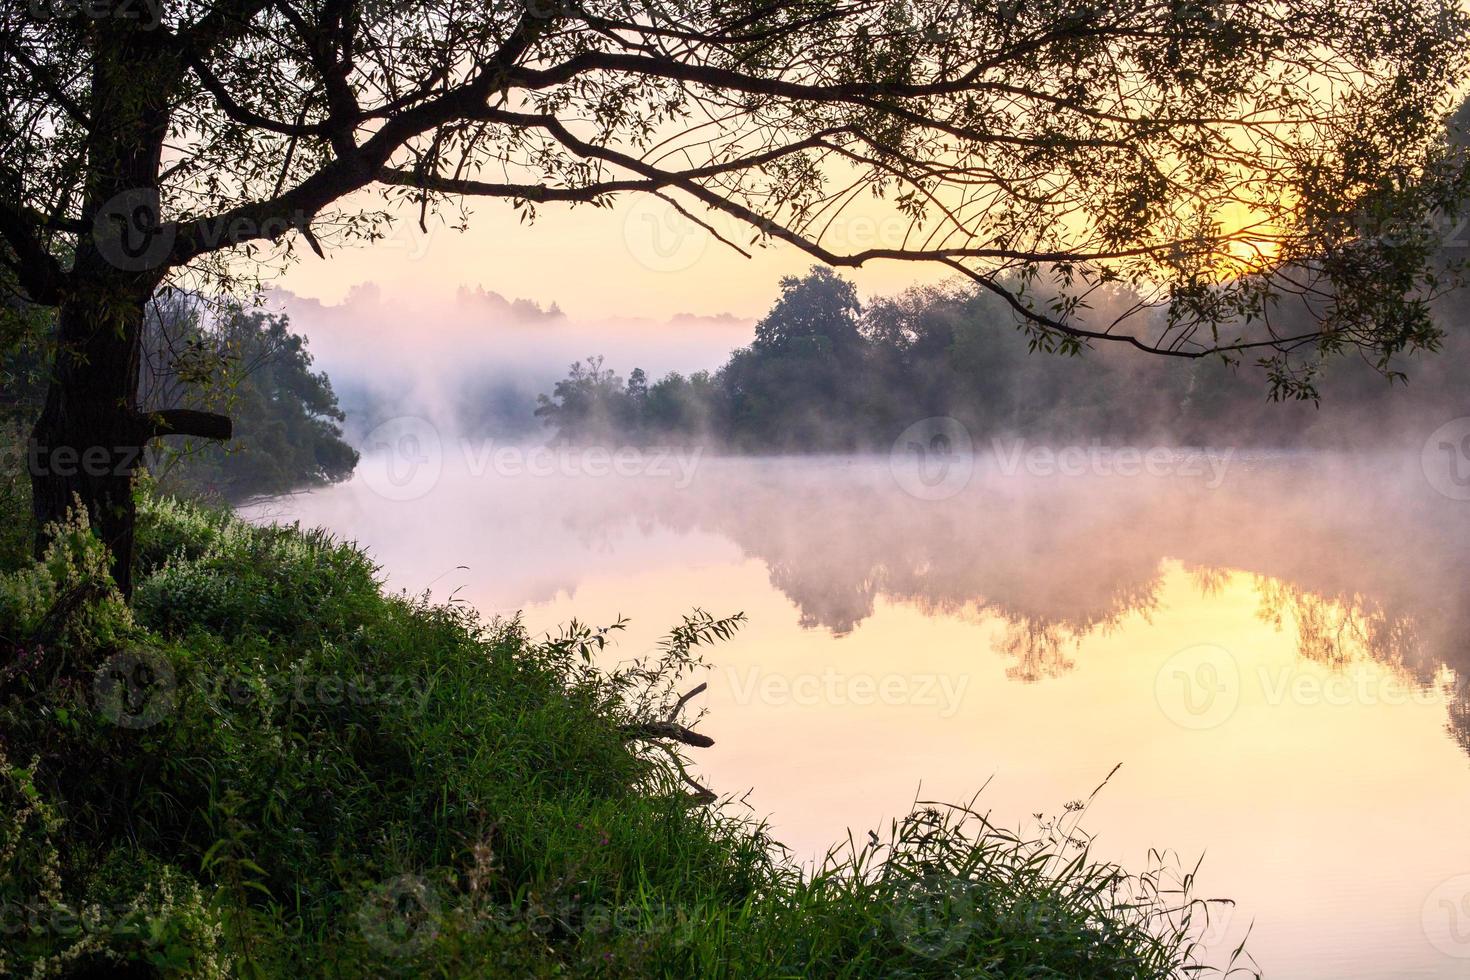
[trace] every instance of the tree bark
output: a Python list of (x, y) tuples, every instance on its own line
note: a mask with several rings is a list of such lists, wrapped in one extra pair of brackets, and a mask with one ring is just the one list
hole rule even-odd
[(37, 553), (46, 548), (46, 525), (63, 520), (79, 505), (86, 510), (91, 527), (111, 553), (113, 579), (123, 595), (131, 595), (136, 511), (132, 481), (150, 439), (174, 434), (224, 440), (231, 437), (231, 420), (215, 413), (174, 408), (143, 415), (138, 408), (145, 298), (124, 290), (100, 291), (67, 298), (59, 307), (56, 359), (44, 407), (27, 446), (35, 515), (38, 527)]
[(137, 404), (145, 298), (99, 290), (64, 299), (58, 310), (57, 354), (44, 406), (27, 449), (35, 514), (39, 530), (37, 551), (45, 549), (47, 524), (62, 521), (77, 504), (86, 509), (91, 527), (111, 553), (114, 580), (125, 596), (131, 594), (135, 515), (132, 479), (147, 440)]

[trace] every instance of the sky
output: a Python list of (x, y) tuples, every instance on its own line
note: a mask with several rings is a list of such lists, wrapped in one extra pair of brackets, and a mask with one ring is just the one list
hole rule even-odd
[[(776, 298), (781, 276), (804, 273), (815, 261), (792, 246), (748, 247), (753, 233), (730, 218), (711, 220), (717, 233), (751, 252), (748, 259), (657, 198), (640, 194), (621, 198), (611, 208), (548, 206), (539, 210), (534, 223), (523, 225), (508, 201), (475, 201), (467, 230), (458, 231), (431, 217), (427, 234), (418, 227), (416, 210), (410, 209), (387, 239), (371, 244), (338, 246), (321, 259), (308, 251), (273, 284), (297, 296), (337, 305), (357, 286), (373, 282), (391, 301), (441, 301), (454, 296), (461, 287), (479, 288), (559, 307), (574, 321), (616, 317), (669, 319), (681, 314), (757, 319)], [(903, 223), (855, 208), (823, 240), (844, 250), (901, 243)], [(895, 293), (917, 281), (942, 279), (941, 270), (912, 263), (886, 262), (846, 272), (865, 297)], [(312, 324), (299, 322), (309, 335)]]

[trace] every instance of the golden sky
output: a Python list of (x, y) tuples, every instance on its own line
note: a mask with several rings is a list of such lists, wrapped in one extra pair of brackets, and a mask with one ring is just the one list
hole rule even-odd
[[(665, 319), (679, 313), (761, 316), (775, 297), (780, 276), (804, 272), (814, 260), (790, 245), (750, 248), (751, 230), (727, 218), (713, 223), (718, 232), (751, 252), (749, 259), (718, 240), (657, 198), (641, 195), (620, 198), (613, 208), (549, 206), (540, 210), (534, 224), (522, 224), (507, 201), (476, 201), (467, 231), (456, 231), (430, 218), (428, 234), (419, 229), (416, 212), (397, 223), (390, 238), (370, 245), (347, 245), (328, 250), (325, 261), (303, 249), (304, 258), (287, 270), (276, 284), (299, 295), (336, 303), (354, 286), (371, 280), (393, 299), (438, 299), (452, 295), (461, 286), (478, 286), (510, 296), (557, 303), (575, 320), (609, 315)], [(900, 221), (854, 210), (828, 232), (823, 242), (842, 251), (901, 244), (904, 227)], [(943, 269), (914, 263), (886, 262), (847, 272), (865, 296), (893, 294), (916, 281), (944, 278)]]

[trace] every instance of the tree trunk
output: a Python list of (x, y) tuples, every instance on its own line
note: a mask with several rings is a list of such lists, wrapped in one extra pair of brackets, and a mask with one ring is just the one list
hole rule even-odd
[(111, 551), (114, 580), (125, 596), (131, 594), (135, 517), (133, 477), (147, 443), (156, 436), (179, 434), (221, 439), (231, 435), (228, 418), (180, 409), (140, 415), (138, 401), (145, 304), (168, 273), (173, 227), (161, 221), (158, 178), (179, 72), (171, 36), (149, 30), (131, 18), (95, 18), (89, 29), (93, 43), (86, 154), (87, 177), (82, 212), (92, 231), (79, 237), (65, 289), (59, 291), (56, 358), (45, 403), (27, 448), (40, 552), (46, 545), (46, 525), (62, 520), (75, 505), (83, 507), (96, 534)]
[(57, 354), (46, 400), (28, 448), (34, 512), (39, 527), (38, 552), (46, 547), (45, 525), (62, 520), (79, 503), (87, 511), (91, 527), (111, 552), (114, 580), (125, 596), (131, 594), (135, 515), (133, 476), (150, 433), (137, 404), (145, 297), (101, 290), (66, 298), (58, 309)]
[(111, 553), (113, 579), (124, 596), (131, 596), (136, 510), (133, 495), (133, 476), (144, 459), (144, 448), (155, 436), (184, 435), (223, 440), (231, 437), (232, 425), (226, 416), (188, 409), (167, 409), (144, 414), (139, 412), (139, 381), (146, 296), (122, 288), (66, 298), (58, 309), (57, 352), (46, 400), (27, 449), (39, 554), (46, 547), (46, 525), (63, 520), (79, 504), (86, 510), (91, 527)]

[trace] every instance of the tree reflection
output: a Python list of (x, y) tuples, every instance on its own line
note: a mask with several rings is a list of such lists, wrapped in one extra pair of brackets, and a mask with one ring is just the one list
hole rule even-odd
[[(1300, 657), (1337, 670), (1368, 659), (1425, 685), (1447, 666), (1458, 677), (1470, 676), (1470, 603), (1456, 585), (1470, 574), (1470, 528), (1415, 473), (1368, 460), (1371, 480), (1295, 459), (1243, 463), (1218, 490), (1196, 479), (1006, 479), (982, 468), (966, 491), (946, 500), (921, 500), (904, 493), (883, 461), (717, 462), (705, 466), (693, 487), (644, 494), (635, 508), (639, 522), (722, 535), (768, 568), (771, 583), (796, 605), (801, 626), (843, 635), (861, 627), (880, 601), (906, 605), (922, 612), (996, 622), (994, 649), (1008, 660), (1007, 677), (1028, 684), (1073, 671), (1081, 643), (1132, 616), (1149, 617), (1160, 608), (1165, 573), (1175, 561), (1198, 596), (1215, 599), (1242, 572), (1255, 584), (1261, 620), (1293, 633)], [(1453, 736), (1470, 746), (1470, 703), (1460, 691), (1449, 715)]]
[(1417, 624), (1413, 616), (1390, 610), (1379, 600), (1358, 592), (1330, 595), (1309, 591), (1289, 581), (1257, 575), (1254, 584), (1260, 599), (1259, 618), (1281, 630), (1288, 623), (1296, 630), (1298, 653), (1302, 658), (1338, 669), (1367, 658), (1391, 668), (1415, 675), (1423, 682), (1433, 661), (1422, 654)]

